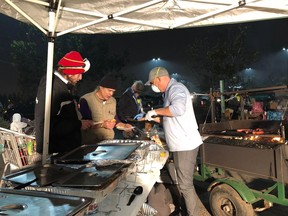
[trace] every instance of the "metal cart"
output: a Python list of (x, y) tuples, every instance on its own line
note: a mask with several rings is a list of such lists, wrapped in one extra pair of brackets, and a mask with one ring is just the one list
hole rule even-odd
[[(5, 164), (2, 176), (4, 176), (10, 173), (11, 171), (19, 169), (30, 165), (33, 164), (33, 155), (35, 151), (35, 143), (36, 145), (35, 137), (13, 131), (3, 128), (0, 127), (0, 143), (2, 151), (2, 155), (4, 163)], [(1, 181), (0, 184), (1, 188), (3, 185), (3, 181)]]

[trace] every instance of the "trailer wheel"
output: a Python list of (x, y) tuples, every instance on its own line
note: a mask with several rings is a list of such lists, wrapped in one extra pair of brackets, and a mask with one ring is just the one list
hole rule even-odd
[(209, 199), (210, 205), (211, 210), (214, 216), (253, 216), (254, 212), (253, 208), (251, 204), (245, 202), (240, 196), (233, 188), (226, 184), (221, 184), (212, 189)]

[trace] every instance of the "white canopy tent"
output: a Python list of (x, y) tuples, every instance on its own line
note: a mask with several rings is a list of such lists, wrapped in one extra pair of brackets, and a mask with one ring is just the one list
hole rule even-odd
[[(49, 26), (54, 25), (50, 32), (55, 33), (54, 37), (69, 33), (86, 33), (90, 34), (101, 33), (115, 33), (128, 32), (149, 31), (153, 30), (183, 28), (231, 23), (236, 23), (259, 20), (263, 20), (288, 17), (288, 0), (178, 0), (104, 0), (106, 1), (95, 0), (1, 0), (0, 7), (0, 12), (23, 22), (30, 22), (40, 29), (44, 34), (49, 35)], [(51, 21), (52, 17), (49, 12), (54, 13), (52, 25)]]
[(38, 29), (46, 35), (48, 39), (47, 66), (47, 72), (45, 114), (44, 137), (43, 163), (45, 163), (48, 152), (49, 144), (50, 112), (53, 68), (54, 40), (60, 36), (69, 33), (79, 33), (96, 34), (137, 32), (146, 31), (197, 27), (233, 23), (240, 23), (252, 21), (282, 18), (288, 18), (288, 0), (182, 0), (95, 0), (0, 0), (0, 12), (17, 20), (35, 25)]

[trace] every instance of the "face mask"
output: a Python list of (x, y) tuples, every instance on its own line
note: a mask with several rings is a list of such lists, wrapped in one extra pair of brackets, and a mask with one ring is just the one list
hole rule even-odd
[(156, 93), (160, 93), (160, 89), (158, 87), (153, 84), (151, 86), (152, 90)]

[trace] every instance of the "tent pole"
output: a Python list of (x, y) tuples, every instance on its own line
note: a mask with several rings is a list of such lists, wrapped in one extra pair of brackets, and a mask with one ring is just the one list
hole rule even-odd
[[(53, 65), (54, 45), (54, 39), (53, 35), (48, 35), (49, 39), (48, 43), (47, 58), (47, 63), (46, 84), (45, 105), (44, 127), (43, 145), (43, 149), (42, 164), (46, 163), (49, 152), (49, 142), (50, 124), (51, 108), (52, 88), (53, 69)], [(55, 17), (55, 12), (51, 10), (49, 12), (49, 33), (54, 32), (55, 22), (54, 23)]]

